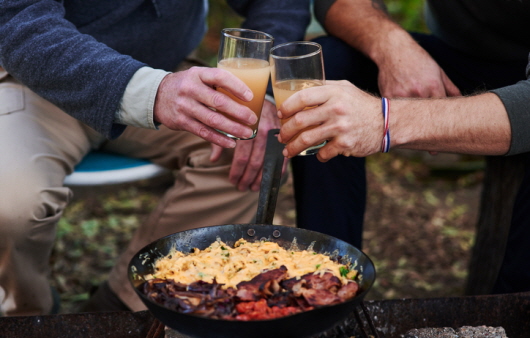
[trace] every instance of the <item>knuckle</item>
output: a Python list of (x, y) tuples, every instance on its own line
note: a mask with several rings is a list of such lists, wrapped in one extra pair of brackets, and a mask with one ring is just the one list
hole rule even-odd
[(303, 105), (306, 106), (308, 103), (310, 99), (310, 96), (307, 91), (299, 91), (299, 98)]
[(183, 96), (184, 97), (188, 97), (193, 93), (192, 88), (194, 87), (192, 83), (187, 79), (183, 79), (178, 87), (177, 95), (179, 95), (177, 97)]
[(186, 100), (178, 99), (174, 101), (172, 109), (174, 113), (173, 117), (176, 122), (181, 122), (188, 118), (193, 118), (194, 112), (195, 111), (191, 108), (191, 104)]
[(195, 76), (193, 77), (197, 77), (200, 76), (201, 70), (201, 68), (196, 66), (190, 67), (187, 71), (189, 74)]
[(347, 124), (339, 124), (337, 127), (337, 128), (339, 135), (347, 135), (353, 128)]
[(218, 108), (223, 108), (226, 102), (225, 97), (225, 95), (221, 93), (216, 91), (212, 96), (211, 98), (213, 107)]
[(296, 114), (290, 119), (292, 120), (295, 127), (299, 128), (303, 126), (305, 118), (301, 115), (303, 114)]
[(217, 83), (221, 81), (223, 77), (223, 74), (219, 68), (211, 68), (211, 71), (210, 73), (211, 79), (215, 82), (213, 83)]
[(331, 107), (330, 106), (330, 110), (336, 112), (338, 116), (339, 115), (344, 116), (342, 115), (347, 115), (349, 111), (345, 105), (342, 105), (338, 103), (333, 103)]
[(171, 129), (176, 130), (184, 130), (191, 131), (192, 128), (186, 119), (179, 116), (177, 116), (170, 120), (166, 125)]
[(197, 132), (197, 135), (202, 138), (207, 140), (210, 134), (210, 130), (209, 130), (205, 127), (204, 126), (200, 126)]
[(310, 135), (309, 136), (307, 132), (305, 133), (300, 134), (299, 139), (300, 143), (305, 146), (309, 146), (313, 144), (312, 143)]
[(353, 149), (355, 143), (352, 139), (344, 137), (336, 139), (336, 145), (341, 149)]
[(206, 117), (206, 123), (211, 126), (217, 126), (221, 124), (222, 119), (222, 115), (217, 112), (212, 111), (210, 110)]
[(257, 160), (254, 160), (249, 163), (249, 165), (250, 169), (254, 171), (256, 171), (260, 169), (262, 164), (261, 161)]
[(243, 157), (239, 157), (235, 160), (235, 164), (239, 166), (245, 166), (249, 162), (249, 158), (246, 156), (241, 156)]

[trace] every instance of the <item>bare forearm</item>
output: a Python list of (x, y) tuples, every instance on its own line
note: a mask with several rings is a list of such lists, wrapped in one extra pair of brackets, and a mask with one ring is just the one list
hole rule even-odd
[(391, 133), (391, 144), (393, 148), (401, 148), (445, 152), (487, 155), (502, 155), (507, 153), (510, 147), (511, 135), (510, 123), (504, 106), (498, 96), (492, 93), (487, 93), (475, 96), (431, 100), (415, 99), (393, 99), (390, 103), (390, 116), (389, 125)]
[(385, 6), (383, 0), (336, 0), (329, 9), (325, 21), (324, 26), (329, 33), (341, 39), (353, 47), (358, 49), (377, 63), (379, 58), (385, 57), (389, 44), (397, 43), (401, 43), (405, 40), (412, 42), (412, 40), (406, 31), (397, 24), (393, 22), (386, 12)]

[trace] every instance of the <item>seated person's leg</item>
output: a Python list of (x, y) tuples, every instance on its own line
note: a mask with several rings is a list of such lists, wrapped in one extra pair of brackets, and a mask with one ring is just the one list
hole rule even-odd
[[(343, 240), (360, 248), (362, 241), (362, 232), (366, 198), (365, 159), (361, 158), (339, 156), (326, 163), (321, 163), (313, 156), (297, 156), (291, 160), (292, 166), (297, 216), (297, 227), (317, 231), (328, 234)], [(332, 37), (323, 37), (313, 40), (322, 45), (325, 66), (326, 80), (348, 80), (360, 87), (373, 93), (377, 92), (377, 68), (372, 62), (355, 50), (336, 38)]]
[(325, 163), (321, 163), (313, 156), (298, 157), (292, 159), (292, 165), (298, 227), (324, 233), (343, 240), (361, 249), (362, 241), (363, 221), (366, 203), (366, 182), (364, 158), (355, 158), (339, 156)]
[(16, 82), (11, 77), (0, 81), (0, 217), (0, 313), (11, 316), (18, 315), (38, 315), (49, 314), (52, 308), (52, 297), (49, 281), (49, 257), (55, 238), (56, 225), (72, 195), (70, 189), (63, 187), (63, 181), (67, 171), (71, 171), (76, 160), (81, 158), (89, 146), (82, 128), (78, 122)]
[(411, 33), (414, 38), (433, 58), (440, 66), (455, 85), (459, 88), (463, 95), (469, 95), (475, 93), (511, 85), (526, 79), (524, 71), (528, 62), (526, 55), (519, 60), (502, 61), (500, 60), (489, 60), (475, 57), (462, 53), (446, 44), (435, 36), (423, 34)]
[(510, 230), (507, 242), (505, 255), (495, 284), (492, 292), (496, 294), (520, 292), (526, 292), (530, 291), (530, 154), (526, 154), (525, 175), (516, 199), (513, 210)]
[(159, 131), (129, 127), (119, 139), (110, 142), (103, 149), (132, 156), (149, 158), (156, 164), (175, 170), (175, 182), (166, 192), (153, 212), (136, 232), (127, 249), (119, 258), (109, 277), (109, 286), (129, 308), (136, 311), (145, 308), (127, 280), (127, 267), (133, 255), (150, 242), (172, 233), (200, 227), (215, 225), (249, 223), (256, 216), (258, 193), (249, 191), (241, 192), (227, 180), (232, 161), (233, 150), (225, 149), (221, 158), (215, 162), (210, 162), (211, 144), (190, 133), (170, 130), (162, 126)]

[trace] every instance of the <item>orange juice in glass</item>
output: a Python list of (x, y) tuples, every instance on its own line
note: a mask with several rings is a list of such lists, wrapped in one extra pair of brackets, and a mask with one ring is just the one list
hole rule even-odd
[[(295, 93), (306, 88), (324, 85), (325, 81), (322, 52), (321, 46), (317, 43), (304, 41), (297, 41), (279, 45), (271, 49), (270, 56), (272, 86), (277, 108), (279, 108), (285, 100)], [(316, 154), (320, 148), (326, 144), (326, 140), (324, 142), (310, 147), (306, 149), (299, 154), (301, 156)], [(282, 126), (287, 119), (281, 121)], [(316, 127), (316, 126), (304, 129), (307, 130)], [(305, 108), (310, 109), (311, 107)]]
[[(218, 87), (217, 90), (227, 95), (237, 102), (246, 106), (253, 110), (259, 120), (254, 125), (250, 126), (253, 130), (253, 134), (249, 139), (255, 138), (257, 132), (266, 90), (270, 75), (269, 56), (270, 49), (273, 44), (273, 36), (262, 32), (244, 29), (232, 28), (228, 28), (222, 30), (220, 47), (218, 57), (217, 67), (229, 71), (243, 81), (253, 91), (253, 99), (249, 102), (242, 101), (223, 88)], [(234, 139), (240, 139), (225, 131), (218, 131)]]

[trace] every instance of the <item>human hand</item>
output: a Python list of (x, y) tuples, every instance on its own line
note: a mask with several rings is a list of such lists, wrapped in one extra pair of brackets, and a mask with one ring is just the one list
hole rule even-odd
[[(187, 70), (170, 74), (165, 77), (159, 86), (154, 105), (154, 120), (174, 130), (185, 130), (222, 147), (233, 148), (237, 145), (234, 140), (216, 131), (215, 129), (226, 131), (235, 136), (247, 139), (252, 134), (252, 130), (249, 126), (258, 121), (255, 113), (249, 108), (238, 103), (213, 88), (222, 87), (231, 92), (236, 96), (244, 101), (249, 101), (253, 96), (252, 91), (238, 78), (229, 72), (218, 68), (198, 67), (193, 67)], [(209, 107), (225, 112), (237, 121), (232, 120), (213, 110)]]
[[(379, 69), (378, 78), (378, 83), (381, 96), (390, 98), (401, 97), (405, 97), (436, 98), (461, 95), (460, 91), (448, 77), (443, 70), (431, 56), (420, 46), (413, 40), (408, 37), (399, 41), (399, 46), (389, 46), (386, 50), (384, 57), (378, 58), (376, 62)], [(397, 43), (398, 41), (393, 40), (386, 43)]]
[[(278, 118), (276, 116), (276, 109), (273, 104), (265, 100), (263, 107), (257, 135), (254, 139), (237, 141), (231, 168), (229, 175), (229, 181), (242, 191), (250, 190), (255, 191), (259, 191), (261, 182), (263, 169), (263, 162), (265, 153), (268, 131), (272, 129), (276, 129), (280, 126)], [(210, 160), (215, 162), (219, 157), (224, 149), (212, 144), (212, 152)], [(288, 160), (284, 159), (283, 172), (286, 171)]]
[[(281, 105), (278, 115), (282, 119), (291, 117), (280, 129), (279, 141), (286, 144), (283, 154), (289, 158), (295, 156), (311, 145), (320, 143), (327, 140), (327, 144), (319, 150), (316, 156), (320, 162), (325, 162), (338, 155), (362, 157), (378, 152), (381, 145), (383, 130), (383, 120), (380, 99), (362, 91), (347, 81), (327, 81), (325, 85), (302, 90), (294, 94)], [(314, 127), (306, 131), (301, 131), (309, 127)], [(314, 107), (305, 110), (306, 107)]]

